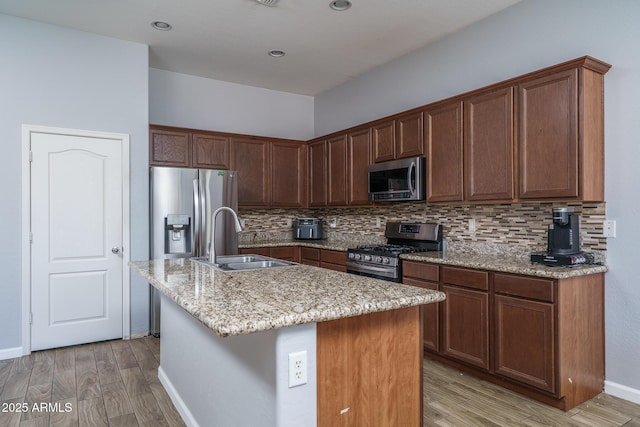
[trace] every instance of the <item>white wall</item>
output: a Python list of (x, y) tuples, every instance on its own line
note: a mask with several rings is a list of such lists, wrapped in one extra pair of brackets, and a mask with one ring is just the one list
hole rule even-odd
[[(3, 15), (0, 15), (0, 146), (2, 150), (2, 166), (0, 170), (0, 234), (3, 238), (0, 248), (0, 350), (21, 347), (21, 124), (29, 124), (130, 134), (131, 154), (131, 259), (148, 259), (148, 203), (146, 195), (148, 184), (148, 54), (146, 45), (126, 42)], [(141, 280), (131, 278), (132, 329), (134, 333), (148, 331), (148, 285)]]
[(171, 72), (151, 68), (149, 76), (150, 92), (150, 123), (254, 135), (306, 140), (313, 138), (313, 97), (293, 94)]
[(497, 14), (443, 39), (432, 45), (389, 63), (316, 97), (315, 102), (315, 132), (317, 136), (457, 94), (584, 55), (590, 55), (614, 65), (605, 78), (606, 195), (608, 217), (617, 221), (618, 237), (608, 241), (608, 263), (611, 271), (606, 275), (606, 374), (608, 391), (623, 394), (616, 385), (624, 385), (632, 388), (628, 397), (640, 401), (640, 371), (637, 360), (640, 349), (640, 288), (637, 277), (637, 246), (640, 239), (640, 227), (635, 223), (640, 216), (640, 199), (638, 190), (640, 155), (640, 56), (637, 52), (640, 39), (640, 2), (633, 0), (525, 0)]

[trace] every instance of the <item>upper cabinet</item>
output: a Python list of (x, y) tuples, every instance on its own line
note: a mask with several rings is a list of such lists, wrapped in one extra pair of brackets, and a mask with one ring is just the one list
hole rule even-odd
[(271, 198), (270, 205), (274, 207), (297, 207), (301, 208), (306, 206), (306, 193), (307, 172), (306, 168), (307, 158), (307, 145), (298, 142), (280, 141), (275, 141), (271, 143)]
[(462, 119), (462, 101), (455, 101), (424, 111), (424, 138), (427, 143), (427, 202), (463, 201), (463, 142)]
[(396, 158), (404, 158), (424, 155), (423, 130), (423, 112), (413, 112), (396, 118)]
[(327, 205), (332, 206), (346, 206), (348, 198), (347, 193), (347, 135), (341, 135), (327, 139)]
[(238, 206), (247, 207), (265, 207), (269, 205), (270, 187), (270, 142), (251, 138), (231, 138), (231, 169), (237, 171), (238, 175)]
[(373, 163), (410, 157), (420, 156), (424, 154), (423, 133), (423, 117), (422, 112), (413, 112), (401, 115), (392, 120), (383, 121), (370, 127), (372, 143)]
[(604, 74), (611, 66), (586, 56), (573, 67), (564, 67), (546, 72), (518, 84), (518, 149), (520, 154), (519, 171), (519, 198), (524, 199), (576, 199), (588, 201), (604, 201)]
[(323, 207), (327, 205), (327, 144), (324, 140), (311, 143), (308, 147), (308, 157), (309, 199), (309, 207)]
[(163, 166), (189, 167), (191, 159), (191, 133), (178, 130), (169, 130), (169, 128), (150, 128), (150, 146), (149, 161), (150, 165)]
[(371, 126), (373, 153), (374, 163), (396, 159), (395, 120), (390, 120)]
[(229, 169), (229, 150), (230, 138), (226, 136), (222, 136), (213, 134), (199, 133), (192, 133), (192, 167), (200, 168), (223, 169)]
[(347, 158), (348, 164), (348, 204), (352, 206), (355, 205), (365, 205), (369, 204), (368, 191), (368, 167), (371, 163), (371, 132), (368, 127), (360, 130), (353, 131), (348, 134)]
[(514, 200), (514, 141), (513, 88), (510, 86), (480, 93), (464, 100), (464, 161), (465, 183), (465, 200), (474, 201), (494, 200), (509, 201)]

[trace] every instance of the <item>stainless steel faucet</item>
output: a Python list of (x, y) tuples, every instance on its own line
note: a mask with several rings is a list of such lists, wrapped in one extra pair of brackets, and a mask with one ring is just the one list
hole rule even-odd
[(226, 210), (230, 212), (234, 218), (235, 224), (236, 232), (242, 231), (242, 227), (235, 211), (231, 208), (223, 206), (214, 211), (212, 215), (212, 224), (211, 239), (209, 257), (209, 262), (213, 264), (217, 264), (215, 249), (215, 245), (216, 221), (217, 214), (221, 211)]

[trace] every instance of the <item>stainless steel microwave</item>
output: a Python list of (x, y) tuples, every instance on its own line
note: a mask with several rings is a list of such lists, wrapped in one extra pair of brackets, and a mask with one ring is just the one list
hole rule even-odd
[(374, 201), (416, 201), (425, 199), (426, 160), (423, 156), (389, 161), (373, 164), (368, 167), (368, 184), (369, 200)]

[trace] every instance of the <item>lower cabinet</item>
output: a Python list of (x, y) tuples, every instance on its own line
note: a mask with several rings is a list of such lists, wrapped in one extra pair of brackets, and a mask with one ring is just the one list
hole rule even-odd
[(320, 267), (342, 272), (346, 272), (346, 264), (347, 256), (345, 252), (330, 250), (321, 249), (320, 254)]
[(320, 267), (320, 249), (304, 247), (300, 247), (301, 259), (301, 263), (306, 265), (310, 265)]
[(281, 247), (262, 247), (242, 248), (237, 251), (241, 254), (252, 254), (266, 256), (293, 262), (300, 262), (300, 248), (296, 246), (283, 246)]
[(551, 279), (407, 261), (403, 261), (403, 283), (443, 291), (447, 297), (442, 303), (423, 305), (423, 338), (425, 355), (563, 410), (568, 410), (602, 392), (604, 388), (604, 273), (559, 279)]
[(243, 248), (239, 249), (239, 254), (252, 254), (261, 255), (293, 262), (320, 267), (342, 272), (346, 272), (346, 263), (347, 257), (346, 252), (331, 250), (305, 247), (289, 246), (279, 246), (277, 247), (261, 247)]

